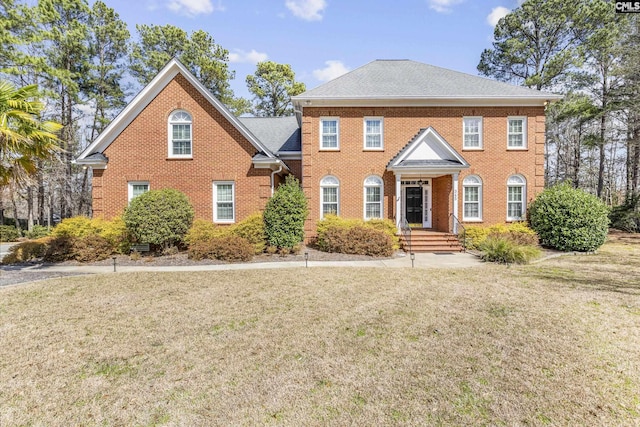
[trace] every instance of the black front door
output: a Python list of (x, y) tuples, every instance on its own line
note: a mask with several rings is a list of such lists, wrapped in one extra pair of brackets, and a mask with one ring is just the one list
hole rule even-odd
[(406, 200), (405, 205), (406, 209), (405, 216), (408, 223), (413, 224), (417, 223), (421, 225), (423, 221), (422, 216), (422, 207), (423, 203), (422, 188), (420, 187), (408, 187), (405, 189), (406, 195)]

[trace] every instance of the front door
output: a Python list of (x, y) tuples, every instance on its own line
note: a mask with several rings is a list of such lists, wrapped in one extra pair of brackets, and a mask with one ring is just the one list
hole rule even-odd
[(423, 224), (423, 193), (421, 187), (406, 187), (405, 190), (406, 199), (405, 206), (405, 218), (409, 224)]

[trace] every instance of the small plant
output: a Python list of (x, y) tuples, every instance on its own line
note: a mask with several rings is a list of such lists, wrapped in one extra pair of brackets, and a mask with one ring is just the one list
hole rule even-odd
[(118, 216), (109, 221), (98, 219), (92, 220), (95, 226), (98, 230), (98, 234), (105, 239), (111, 244), (113, 251), (124, 255), (130, 251), (131, 243), (131, 238), (124, 221), (121, 217)]
[(286, 247), (291, 248), (303, 241), (304, 235), (304, 223), (308, 215), (307, 200), (298, 180), (290, 174), (285, 178), (285, 183), (280, 185), (267, 203), (264, 213), (264, 219), (265, 233), (267, 238), (268, 244), (280, 248)]
[(393, 242), (386, 232), (367, 227), (359, 226), (349, 228), (335, 227), (330, 227), (325, 231), (323, 240), (326, 251), (349, 254), (355, 254), (387, 257), (393, 255)]
[(523, 222), (516, 222), (508, 224), (496, 224), (488, 227), (478, 226), (467, 226), (465, 232), (465, 236), (468, 249), (479, 249), (488, 237), (503, 238), (520, 245), (538, 245), (538, 239), (537, 234)]
[(507, 264), (517, 263), (518, 264), (526, 264), (540, 256), (541, 252), (538, 248), (531, 246), (517, 244), (507, 238), (501, 237), (489, 237), (481, 244), (480, 248), (483, 252), (481, 258), (485, 261)]
[(253, 257), (254, 249), (252, 245), (245, 239), (237, 236), (229, 235), (228, 236), (214, 237), (208, 240), (201, 240), (193, 243), (189, 246), (188, 253), (188, 257), (195, 260), (210, 259), (214, 259), (226, 261), (249, 261)]
[(573, 188), (566, 182), (546, 189), (532, 202), (528, 211), (529, 223), (532, 229), (536, 231), (543, 245), (563, 251), (595, 251), (605, 242), (608, 231), (609, 221), (608, 215), (609, 209), (600, 199), (579, 189)]
[(72, 258), (80, 262), (92, 262), (107, 259), (113, 253), (112, 245), (109, 241), (100, 235), (94, 234), (76, 238), (71, 241)]
[(50, 231), (47, 227), (37, 224), (33, 226), (32, 230), (24, 232), (26, 238), (34, 240), (42, 238), (47, 236), (50, 235)]
[(130, 255), (130, 260), (134, 261), (138, 261), (141, 259), (141, 255), (140, 252), (136, 251), (132, 251)]
[(20, 231), (14, 226), (10, 225), (0, 225), (0, 241), (5, 242), (10, 242), (15, 241), (21, 237)]
[(278, 248), (274, 246), (267, 246), (266, 251), (267, 254), (272, 255), (276, 254), (278, 252)]
[(2, 264), (12, 264), (32, 261), (43, 257), (47, 248), (48, 239), (25, 241), (11, 247), (8, 254), (2, 259)]
[(190, 245), (202, 241), (207, 241), (214, 237), (221, 237), (229, 234), (228, 227), (221, 227), (209, 221), (201, 219), (195, 219), (193, 222), (186, 235), (184, 240), (187, 245)]
[(193, 209), (186, 195), (178, 190), (169, 189), (149, 191), (134, 198), (124, 212), (123, 218), (128, 230), (137, 242), (153, 244), (166, 248), (183, 242), (188, 231), (192, 224), (194, 213)]
[(328, 251), (325, 239), (326, 233), (329, 229), (339, 228), (347, 230), (351, 230), (355, 227), (362, 227), (369, 228), (384, 232), (391, 238), (394, 250), (399, 249), (399, 240), (396, 234), (397, 230), (396, 226), (391, 220), (385, 219), (374, 219), (366, 221), (361, 219), (347, 218), (342, 218), (335, 215), (327, 215), (317, 223), (315, 243), (320, 250)]
[(256, 213), (249, 216), (242, 221), (241, 221), (230, 230), (230, 233), (243, 238), (253, 245), (255, 254), (260, 254), (264, 252), (266, 245), (265, 229), (262, 214)]

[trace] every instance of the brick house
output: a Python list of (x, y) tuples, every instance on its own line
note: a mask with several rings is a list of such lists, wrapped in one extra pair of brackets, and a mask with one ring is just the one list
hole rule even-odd
[(187, 193), (198, 217), (222, 224), (236, 222), (262, 208), (284, 175), (293, 174), (300, 179), (309, 201), (310, 214), (305, 227), (307, 238), (314, 235), (316, 222), (328, 213), (357, 218), (387, 218), (416, 227), (442, 232), (456, 231), (458, 223), (491, 224), (519, 220), (525, 216), (527, 203), (544, 187), (545, 104), (558, 96), (407, 60), (377, 60), (293, 98), (296, 116), (279, 118), (236, 118), (178, 61), (173, 59), (84, 151), (75, 162), (93, 169), (93, 215), (110, 218), (120, 214), (131, 198), (146, 190), (172, 187)]

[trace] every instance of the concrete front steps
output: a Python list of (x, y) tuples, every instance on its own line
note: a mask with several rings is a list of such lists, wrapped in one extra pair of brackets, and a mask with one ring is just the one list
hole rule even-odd
[(400, 235), (400, 242), (403, 249), (408, 253), (410, 246), (412, 251), (417, 253), (424, 252), (428, 253), (447, 252), (462, 252), (463, 248), (455, 234), (440, 232), (422, 229), (412, 229), (410, 237), (411, 245), (409, 246), (409, 243), (403, 234)]

